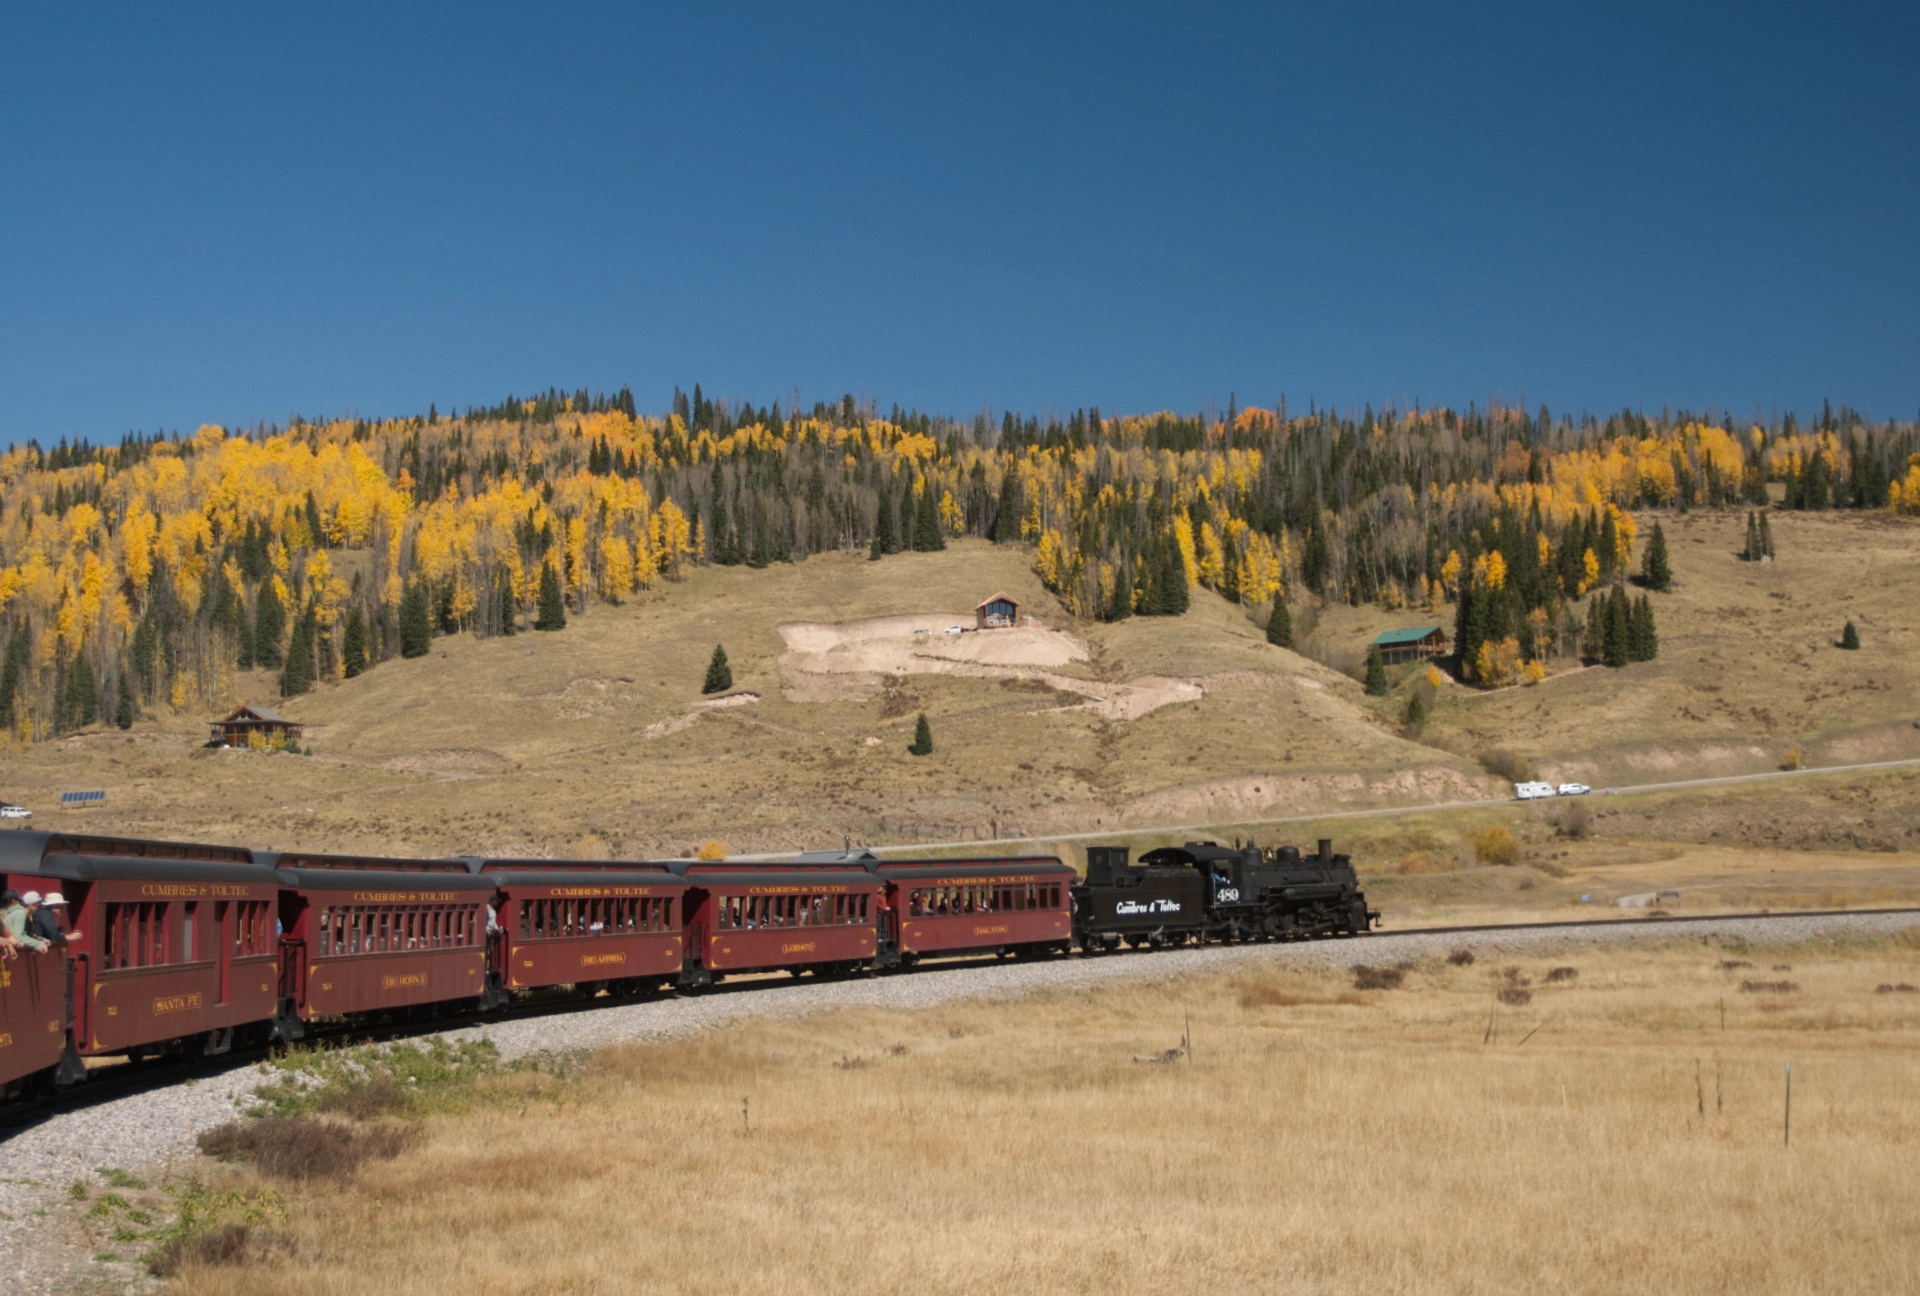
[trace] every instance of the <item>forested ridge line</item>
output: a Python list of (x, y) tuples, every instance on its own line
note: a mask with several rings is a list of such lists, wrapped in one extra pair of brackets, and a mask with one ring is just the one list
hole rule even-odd
[(238, 669), (275, 668), (284, 694), (426, 650), (432, 635), (558, 628), (594, 601), (613, 603), (707, 563), (764, 567), (832, 549), (864, 549), (875, 561), (965, 535), (1032, 546), (1037, 574), (1075, 616), (1179, 615), (1196, 583), (1217, 591), (1264, 625), (1275, 609), (1333, 599), (1395, 607), (1454, 604), (1463, 675), (1489, 685), (1512, 682), (1569, 652), (1611, 656), (1603, 623), (1577, 610), (1581, 597), (1637, 618), (1620, 589), (1640, 527), (1634, 509), (1769, 508), (1771, 481), (1785, 493), (1777, 507), (1874, 509), (1920, 515), (1920, 459), (1913, 422), (1871, 424), (1843, 406), (1802, 427), (1791, 415), (1767, 426), (1679, 414), (1560, 417), (1512, 408), (1297, 412), (1231, 405), (1223, 416), (936, 417), (895, 408), (885, 417), (848, 399), (802, 412), (710, 401), (696, 388), (658, 415), (638, 414), (631, 394), (548, 393), (450, 416), (332, 420), (123, 438), (118, 445), (23, 443), (0, 457), (0, 721), (8, 743), (26, 743), (109, 717), (126, 725), (143, 706), (198, 711), (232, 702)]

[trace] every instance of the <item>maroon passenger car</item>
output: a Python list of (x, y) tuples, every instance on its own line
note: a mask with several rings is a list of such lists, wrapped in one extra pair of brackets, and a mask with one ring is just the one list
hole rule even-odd
[(455, 1011), (477, 1007), (486, 991), (485, 907), (495, 883), (471, 873), (465, 861), (396, 859), (287, 853), (276, 858), (281, 894), (283, 1011), (302, 1020), (400, 1013), (443, 1005)]
[(230, 1049), (236, 1030), (257, 1029), (263, 1038), (274, 1016), (276, 968), (273, 916), (280, 885), (274, 871), (255, 862), (246, 849), (77, 835), (16, 832), (5, 834), (0, 849), (6, 885), (20, 891), (61, 892), (68, 903), (61, 930), (80, 933), (63, 952), (22, 953), (9, 968), (34, 960), (28, 976), (42, 1009), (58, 1000), (63, 1007), (56, 1033), (62, 1046), (58, 1080), (69, 1084), (84, 1078), (83, 1056), (123, 1054), (138, 1057), (179, 1050), (210, 1056)]
[(876, 953), (876, 926), (885, 885), (871, 873), (844, 866), (769, 865), (719, 861), (675, 863), (686, 882), (687, 956), (680, 984), (686, 988), (709, 984), (730, 973), (775, 970), (841, 972), (871, 967)]
[(682, 901), (688, 886), (665, 865), (652, 863), (474, 859), (468, 864), (497, 890), (499, 930), (490, 939), (492, 989), (496, 994), (570, 984), (592, 994), (603, 988), (620, 995), (639, 993), (675, 981), (683, 966)]
[(1066, 952), (1071, 942), (1071, 886), (1077, 874), (1055, 857), (1003, 859), (872, 861), (866, 865), (886, 883), (885, 904), (881, 919), (882, 960), (910, 966), (924, 957), (993, 953), (1032, 955)]

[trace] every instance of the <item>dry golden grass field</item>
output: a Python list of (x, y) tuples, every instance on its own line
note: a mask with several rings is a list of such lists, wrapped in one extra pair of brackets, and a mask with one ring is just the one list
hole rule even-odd
[[(1885, 1293), (1920, 1289), (1920, 1129), (1913, 1097), (1920, 1078), (1920, 937), (1758, 949), (1722, 939), (1509, 956), (1483, 940), (1470, 966), (1433, 959), (1397, 969), (1399, 988), (1357, 990), (1355, 972), (1256, 965), (1236, 973), (957, 1004), (920, 1013), (851, 1010), (606, 1051), (569, 1079), (498, 1073), (423, 1122), (421, 1143), (341, 1184), (264, 1182), (250, 1169), (217, 1170), (222, 1188), (282, 1194), (242, 1266), (190, 1264), (173, 1280), (179, 1294), (498, 1293), (1472, 1292)], [(1177, 1044), (1190, 1018), (1192, 1054), (1164, 1065), (1139, 1062)], [(1793, 1062), (1791, 1146), (1783, 1146), (1787, 1062)]]
[[(1342, 660), (1384, 627), (1438, 621), (1451, 630), (1453, 614), (1326, 607), (1302, 655), (1272, 648), (1243, 610), (1198, 590), (1188, 616), (1105, 625), (1070, 620), (1038, 584), (1025, 551), (977, 542), (870, 563), (858, 554), (828, 554), (791, 567), (698, 569), (687, 582), (578, 617), (563, 633), (437, 640), (428, 658), (389, 661), (357, 680), (327, 683), (287, 707), (308, 726), (312, 757), (201, 749), (214, 708), (145, 715), (128, 734), (107, 728), (0, 754), (0, 796), (32, 807), (35, 826), (230, 840), (273, 847), (415, 853), (675, 855), (717, 838), (738, 853), (857, 842), (929, 842), (1247, 820), (1500, 795), (1506, 786), (1474, 757), (1501, 746), (1531, 758), (1545, 776), (1603, 785), (1774, 769), (1796, 745), (1809, 765), (1920, 755), (1920, 526), (1887, 517), (1777, 514), (1778, 562), (1755, 567), (1736, 561), (1744, 516), (1667, 517), (1677, 588), (1655, 598), (1663, 644), (1660, 660), (1619, 670), (1569, 670), (1533, 687), (1484, 694), (1446, 684), (1419, 742), (1400, 733), (1407, 667), (1388, 700), (1365, 699), (1357, 682), (1313, 659)], [(1600, 838), (1911, 852), (1920, 842), (1920, 800), (1914, 780), (1846, 780), (1846, 796), (1777, 784), (1594, 805)], [(1052, 628), (998, 641), (939, 633), (1002, 588)], [(704, 707), (698, 685), (715, 642), (725, 643), (743, 700)], [(1414, 847), (1346, 820), (1331, 835), (1365, 841), (1361, 862), (1389, 869)], [(236, 679), (230, 700), (275, 701), (273, 677), (256, 671)], [(925, 760), (904, 753), (918, 712), (930, 717), (937, 750)], [(107, 790), (103, 807), (61, 812), (57, 793), (78, 787)], [(932, 634), (874, 633), (872, 620), (909, 617)], [(1859, 653), (1831, 647), (1849, 616), (1863, 634)]]

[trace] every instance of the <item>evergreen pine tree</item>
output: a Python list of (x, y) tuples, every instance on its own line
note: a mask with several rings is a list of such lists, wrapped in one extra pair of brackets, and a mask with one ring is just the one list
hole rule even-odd
[(1642, 574), (1645, 585), (1649, 590), (1666, 591), (1671, 587), (1672, 577), (1667, 546), (1661, 524), (1656, 520), (1648, 546), (1643, 557)]
[(1184, 559), (1177, 543), (1169, 539), (1165, 547), (1160, 584), (1161, 615), (1176, 616), (1185, 614), (1190, 605), (1190, 590)]
[(702, 689), (703, 695), (723, 692), (733, 687), (733, 679), (729, 663), (722, 645), (717, 645), (708, 666)]
[(908, 551), (911, 547), (915, 521), (911, 483), (903, 483), (901, 495), (894, 508), (894, 524), (889, 536), (889, 546), (885, 552), (891, 554)]
[(98, 697), (94, 674), (83, 647), (76, 655), (67, 675), (66, 708), (70, 727), (78, 728), (95, 722), (98, 717)]
[(1389, 689), (1382, 655), (1378, 644), (1370, 646), (1366, 667), (1365, 691), (1368, 696), (1385, 696)]
[(404, 591), (399, 612), (401, 654), (403, 658), (418, 658), (427, 655), (430, 650), (431, 630), (428, 592), (423, 582), (416, 582)]
[(138, 684), (140, 697), (151, 696), (157, 642), (157, 630), (152, 609), (137, 626), (130, 645), (130, 668)]
[(280, 682), (280, 696), (285, 697), (299, 696), (311, 690), (314, 678), (313, 616), (309, 610), (303, 610), (296, 614)]
[(123, 663), (119, 676), (114, 720), (117, 727), (124, 731), (130, 729), (136, 716), (136, 707), (133, 689), (129, 672)]
[(1290, 610), (1286, 599), (1283, 593), (1275, 596), (1272, 609), (1266, 629), (1266, 638), (1268, 643), (1277, 647), (1292, 649), (1292, 632)]
[(925, 714), (921, 713), (917, 720), (914, 739), (908, 750), (912, 755), (925, 756), (932, 753), (933, 747), (930, 726)]
[(876, 560), (882, 556), (895, 552), (892, 497), (889, 491), (883, 488), (878, 492), (877, 515), (872, 546), (869, 557)]
[(6, 650), (4, 664), (0, 669), (0, 730), (9, 735), (13, 732), (16, 720), (16, 707), (29, 647), (27, 641), (28, 627), (24, 617), (15, 626)]
[(1746, 562), (1757, 562), (1762, 555), (1758, 527), (1755, 514), (1750, 510), (1747, 515), (1745, 547), (1741, 556)]
[[(240, 606), (236, 620), (237, 666), (242, 670), (252, 669), (255, 663), (253, 619), (246, 615), (244, 606)], [(142, 689), (152, 690), (152, 678), (150, 672), (141, 676)]]
[(1483, 615), (1476, 605), (1483, 599), (1483, 592), (1475, 590), (1463, 575), (1456, 611), (1456, 629), (1454, 639), (1460, 674), (1464, 679), (1472, 674), (1482, 638)]
[(710, 517), (710, 532), (713, 562), (720, 565), (736, 565), (739, 561), (737, 541), (726, 503), (726, 485), (721, 464), (717, 458), (713, 465), (710, 487), (711, 500)]
[(1302, 578), (1308, 589), (1317, 594), (1324, 594), (1324, 587), (1330, 564), (1329, 550), (1323, 527), (1316, 521), (1309, 529), (1302, 559)]
[(944, 550), (945, 546), (938, 515), (938, 506), (934, 493), (934, 484), (923, 477), (921, 492), (916, 510), (913, 548), (920, 552), (932, 552)]
[(1845, 624), (1840, 643), (1841, 648), (1847, 650), (1857, 650), (1861, 646), (1857, 630), (1853, 622), (1849, 619)]
[(1107, 620), (1112, 623), (1128, 619), (1133, 615), (1134, 594), (1131, 558), (1123, 553), (1116, 568), (1113, 595), (1107, 613)]
[(1602, 644), (1602, 659), (1607, 667), (1620, 668), (1630, 662), (1630, 612), (1628, 599), (1622, 586), (1614, 585), (1608, 597), (1605, 610)]
[(497, 583), (497, 606), (499, 622), (499, 632), (504, 638), (518, 634), (517, 623), (518, 610), (514, 596), (512, 577), (510, 573), (503, 569), (499, 575)]
[(343, 634), (343, 656), (344, 676), (349, 679), (357, 677), (367, 669), (366, 620), (360, 604), (356, 603), (349, 610)]
[(995, 515), (991, 537), (995, 543), (1008, 543), (1020, 540), (1024, 509), (1024, 500), (1018, 472), (1011, 468), (1004, 474), (999, 506)]
[(1642, 622), (1640, 647), (1643, 661), (1653, 661), (1658, 657), (1659, 643), (1654, 610), (1650, 596), (1643, 595), (1641, 612)]
[(286, 621), (285, 610), (271, 580), (262, 583), (256, 601), (255, 629), (253, 659), (259, 666), (271, 669), (281, 664), (281, 638), (285, 631)]
[(566, 617), (559, 577), (552, 564), (548, 563), (542, 566), (539, 595), (539, 611), (533, 627), (537, 631), (556, 631), (566, 628)]
[(1423, 727), (1426, 716), (1425, 708), (1418, 693), (1414, 693), (1409, 698), (1405, 713), (1405, 720), (1408, 727), (1416, 732)]
[(1762, 556), (1768, 559), (1775, 558), (1775, 547), (1770, 527), (1769, 512), (1764, 510), (1759, 513), (1759, 534)]

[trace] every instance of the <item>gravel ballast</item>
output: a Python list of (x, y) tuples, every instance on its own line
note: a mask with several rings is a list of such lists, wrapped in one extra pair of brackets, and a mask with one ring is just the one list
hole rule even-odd
[[(1440, 958), (1460, 947), (1543, 954), (1606, 943), (1695, 940), (1709, 935), (1774, 946), (1822, 938), (1883, 936), (1920, 925), (1920, 913), (1763, 916), (1574, 927), (1495, 928), (1478, 931), (1379, 933), (1364, 939), (1232, 946), (1031, 962), (1002, 962), (853, 980), (746, 983), (705, 994), (521, 1017), (443, 1032), (449, 1040), (489, 1038), (504, 1058), (682, 1036), (750, 1017), (797, 1017), (832, 1008), (860, 1006), (913, 1010), (973, 997), (1012, 997), (1039, 990), (1210, 972), (1252, 962), (1341, 967)], [(86, 1256), (72, 1252), (80, 1240), (49, 1237), (38, 1226), (56, 1224), (50, 1209), (76, 1178), (99, 1190), (98, 1168), (119, 1167), (158, 1179), (191, 1164), (198, 1134), (233, 1118), (251, 1091), (269, 1077), (265, 1067), (247, 1064), (168, 1086), (62, 1111), (7, 1134), (0, 1202), (0, 1258), (14, 1291), (70, 1290), (76, 1274), (65, 1265), (46, 1266), (49, 1249), (66, 1252), (84, 1265)]]

